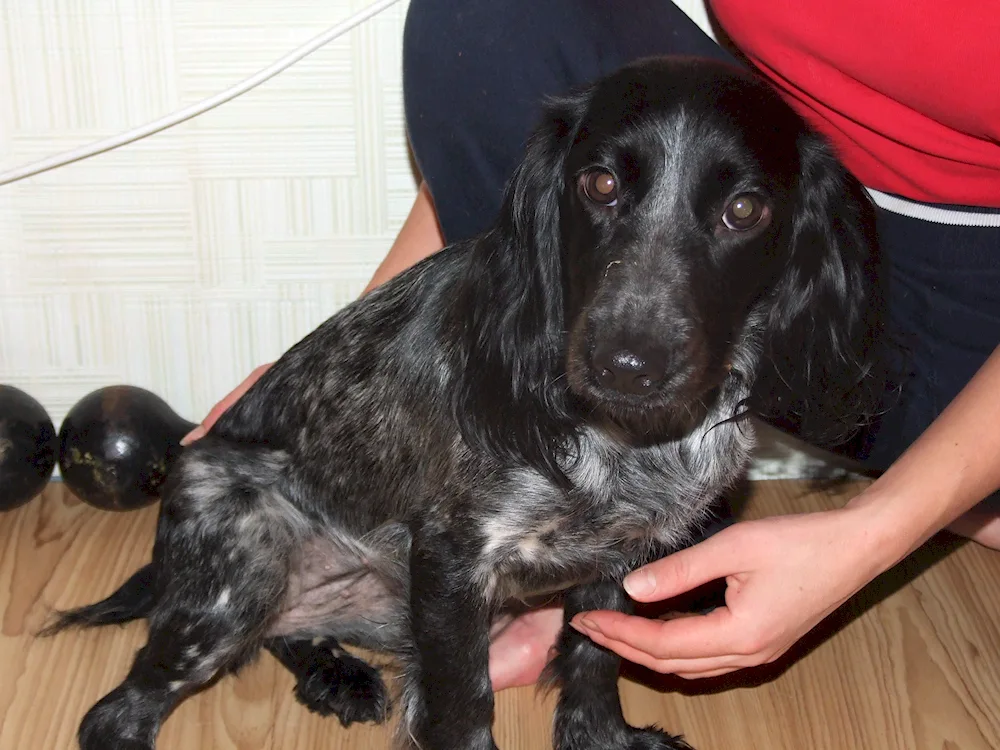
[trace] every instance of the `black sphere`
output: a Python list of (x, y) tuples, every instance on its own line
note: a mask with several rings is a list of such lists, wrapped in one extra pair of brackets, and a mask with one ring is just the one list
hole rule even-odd
[(10, 510), (26, 503), (39, 494), (49, 480), (56, 461), (58, 442), (54, 426), (47, 412), (37, 400), (13, 386), (0, 385), (0, 511)]
[(171, 464), (181, 450), (179, 441), (195, 425), (179, 417), (164, 400), (147, 390), (133, 386), (115, 385), (92, 392), (79, 401), (65, 417), (59, 432), (59, 465), (63, 481), (74, 494), (89, 505), (108, 510), (131, 510), (154, 503)]

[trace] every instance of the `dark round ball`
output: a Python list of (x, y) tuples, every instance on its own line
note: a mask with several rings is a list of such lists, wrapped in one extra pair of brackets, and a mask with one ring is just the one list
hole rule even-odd
[(57, 458), (58, 442), (53, 423), (46, 411), (38, 401), (26, 393), (12, 386), (0, 384), (0, 511), (7, 511), (25, 504), (41, 492), (51, 476)]
[(126, 385), (114, 385), (92, 392), (79, 401), (65, 417), (59, 432), (59, 465), (63, 480), (69, 489), (84, 502), (102, 509), (120, 511), (136, 509), (156, 502), (170, 466), (181, 450), (179, 441), (195, 425), (178, 416), (163, 399), (145, 389)]

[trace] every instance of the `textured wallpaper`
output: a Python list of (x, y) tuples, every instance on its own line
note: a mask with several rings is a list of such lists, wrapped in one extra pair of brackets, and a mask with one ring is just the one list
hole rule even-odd
[[(338, 308), (358, 295), (388, 248), (412, 201), (416, 185), (407, 153), (402, 112), (400, 48), (405, 1), (245, 96), (164, 133), (101, 156), (0, 188), (0, 381), (26, 389), (46, 406), (57, 425), (74, 402), (98, 386), (129, 382), (159, 393), (185, 418), (195, 421), (258, 364), (272, 360)], [(361, 0), (0, 0), (0, 171), (143, 124), (234, 85), (369, 3)], [(761, 461), (758, 473), (797, 474), (804, 458), (775, 446), (783, 461)], [(681, 5), (704, 24), (700, 0), (689, 0)]]
[[(400, 85), (400, 45), (404, 2), (241, 98), (178, 127), (122, 149), (0, 189), (0, 380), (28, 389), (59, 420), (73, 402), (96, 387), (123, 381), (147, 387), (165, 397), (182, 415), (195, 420), (255, 366), (276, 356), (361, 290), (389, 246), (412, 201), (416, 186), (405, 146)], [(139, 125), (231, 86), (367, 4), (361, 0), (0, 0), (0, 162), (5, 168)]]

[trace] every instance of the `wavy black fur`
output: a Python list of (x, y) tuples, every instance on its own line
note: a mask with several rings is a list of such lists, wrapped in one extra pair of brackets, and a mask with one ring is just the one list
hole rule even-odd
[[(880, 359), (884, 302), (872, 208), (859, 184), (771, 88), (744, 71), (708, 61), (668, 59), (639, 62), (551, 105), (510, 184), (496, 225), (482, 236), (442, 250), (339, 312), (287, 352), (175, 465), (165, 487), (151, 564), (103, 602), (66, 613), (54, 628), (148, 618), (149, 635), (123, 682), (89, 711), (79, 730), (83, 750), (152, 750), (161, 723), (180, 700), (268, 649), (297, 676), (296, 696), (312, 710), (351, 721), (383, 720), (391, 703), (377, 670), (342, 650), (341, 643), (387, 650), (403, 667), (400, 748), (494, 750), (488, 659), (490, 623), (516, 599), (563, 590), (568, 613), (597, 608), (630, 609), (619, 582), (632, 568), (694, 541), (717, 499), (743, 477), (754, 445), (751, 412), (823, 441), (843, 441), (879, 412), (887, 371)], [(554, 727), (558, 750), (685, 750), (682, 737), (625, 723), (617, 694), (618, 659), (566, 628), (547, 676), (561, 690)]]
[(49, 636), (69, 628), (82, 628), (125, 623), (148, 616), (154, 606), (156, 599), (154, 588), (154, 567), (149, 563), (138, 570), (110, 596), (93, 604), (61, 612), (56, 620), (40, 632), (40, 636)]

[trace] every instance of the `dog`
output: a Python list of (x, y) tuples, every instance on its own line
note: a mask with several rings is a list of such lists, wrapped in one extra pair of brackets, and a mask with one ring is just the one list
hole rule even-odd
[[(781, 424), (816, 442), (838, 445), (869, 423), (880, 408), (885, 292), (871, 201), (829, 146), (762, 79), (732, 65), (691, 58), (646, 58), (549, 103), (507, 188), (496, 223), (480, 236), (449, 246), (339, 311), (293, 347), (173, 465), (163, 491), (152, 560), (104, 602), (61, 613), (48, 632), (146, 618), (149, 634), (123, 682), (88, 711), (78, 732), (82, 750), (152, 750), (163, 719), (182, 699), (269, 650), (296, 675), (298, 700), (343, 722), (380, 721), (400, 702), (398, 748), (492, 750), (493, 696), (487, 670), (491, 623), (513, 600), (560, 591), (567, 619), (592, 609), (632, 610), (620, 582), (630, 570), (693, 542), (716, 500), (744, 477), (754, 445), (753, 418)], [(683, 750), (687, 742), (656, 727), (635, 728), (623, 720), (617, 688), (620, 659), (564, 626), (545, 680), (559, 690), (553, 745), (560, 750)], [(403, 689), (392, 700), (378, 670), (341, 646), (382, 650), (400, 661)]]

